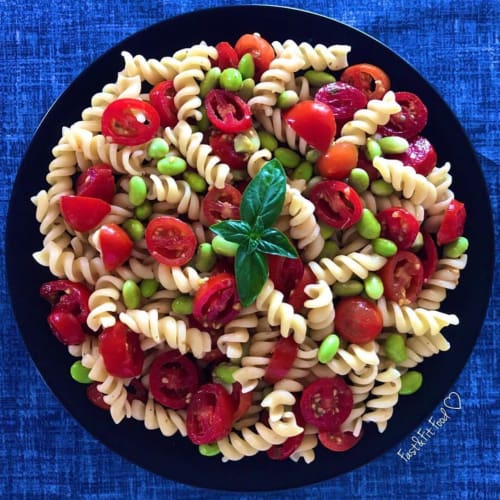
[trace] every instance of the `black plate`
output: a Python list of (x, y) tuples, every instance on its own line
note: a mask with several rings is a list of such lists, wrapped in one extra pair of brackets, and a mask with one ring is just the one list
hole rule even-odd
[[(9, 209), (6, 246), (9, 284), (13, 307), (22, 336), (38, 369), (50, 388), (80, 424), (112, 450), (144, 468), (174, 480), (201, 487), (238, 491), (272, 490), (296, 487), (328, 479), (360, 466), (389, 450), (417, 427), (445, 395), (463, 368), (480, 332), (490, 295), (493, 264), (493, 229), (488, 196), (481, 170), (469, 142), (456, 118), (434, 89), (407, 63), (381, 43), (356, 29), (322, 16), (289, 8), (253, 6), (241, 6), (194, 12), (161, 22), (128, 38), (106, 53), (84, 71), (57, 100), (42, 121), (26, 153), (15, 183)], [(115, 81), (117, 72), (122, 68), (121, 50), (158, 58), (203, 40), (213, 44), (223, 40), (235, 41), (244, 32), (260, 32), (266, 39), (283, 41), (290, 38), (311, 43), (344, 43), (352, 46), (349, 63), (370, 62), (384, 68), (392, 78), (393, 88), (412, 91), (419, 95), (430, 109), (430, 122), (424, 134), (435, 144), (441, 162), (451, 161), (454, 175), (453, 192), (466, 203), (468, 214), (466, 233), (471, 243), (468, 265), (462, 276), (459, 288), (451, 293), (443, 308), (447, 312), (458, 312), (461, 325), (448, 328), (453, 349), (428, 360), (422, 366), (425, 383), (422, 390), (410, 397), (401, 398), (385, 433), (379, 434), (373, 425), (368, 426), (362, 444), (343, 454), (335, 454), (318, 447), (316, 460), (311, 464), (284, 462), (270, 462), (264, 454), (233, 463), (223, 464), (219, 458), (208, 459), (198, 454), (197, 448), (181, 437), (165, 438), (157, 431), (146, 431), (141, 423), (131, 420), (115, 426), (108, 414), (93, 407), (86, 399), (83, 387), (70, 378), (68, 368), (74, 360), (49, 332), (46, 323), (47, 308), (38, 297), (39, 284), (52, 278), (46, 269), (36, 264), (30, 255), (41, 247), (41, 240), (30, 197), (46, 186), (44, 178), (51, 158), (51, 149), (59, 140), (62, 126), (78, 120), (82, 110), (89, 105), (91, 97), (107, 83)], [(19, 276), (31, 276), (29, 285)]]

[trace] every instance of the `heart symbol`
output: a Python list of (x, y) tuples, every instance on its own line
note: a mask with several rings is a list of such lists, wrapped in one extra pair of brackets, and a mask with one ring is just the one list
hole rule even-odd
[(462, 408), (460, 395), (456, 392), (455, 393), (454, 391), (449, 393), (449, 395), (445, 398), (443, 402), (445, 407), (449, 409), (458, 410)]

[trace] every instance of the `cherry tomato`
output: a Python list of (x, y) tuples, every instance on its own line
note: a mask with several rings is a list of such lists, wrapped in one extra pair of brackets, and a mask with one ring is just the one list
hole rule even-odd
[(378, 128), (379, 132), (384, 136), (399, 136), (410, 139), (419, 134), (424, 128), (427, 123), (428, 117), (428, 112), (426, 107), (419, 97), (413, 93), (409, 92), (396, 92), (395, 95), (396, 100), (401, 107), (401, 111), (391, 115), (389, 122), (385, 125)]
[(122, 265), (130, 257), (133, 246), (133, 242), (125, 231), (119, 226), (115, 224), (108, 224), (103, 226), (102, 226), (99, 232), (99, 239), (101, 250), (102, 260), (107, 271), (111, 271)]
[(331, 179), (342, 180), (348, 177), (352, 169), (356, 167), (358, 163), (358, 149), (354, 144), (347, 142), (341, 142), (330, 145), (326, 153), (319, 158), (316, 164), (318, 172), (321, 176), (327, 179)]
[(148, 397), (148, 392), (142, 383), (137, 377), (131, 380), (128, 386), (126, 386), (127, 394), (127, 400), (130, 404), (136, 400), (140, 401), (146, 405)]
[(387, 155), (390, 158), (400, 160), (404, 165), (413, 167), (417, 173), (426, 176), (433, 170), (437, 163), (437, 154), (434, 148), (430, 142), (422, 136), (417, 136), (409, 140), (409, 145), (408, 150), (404, 153), (399, 154)]
[(150, 369), (150, 390), (153, 398), (165, 407), (176, 409), (183, 409), (188, 405), (193, 393), (197, 390), (199, 383), (198, 369), (195, 363), (187, 356), (182, 354), (177, 350), (173, 350), (164, 352), (158, 355), (153, 362)]
[(81, 324), (78, 320), (75, 315), (69, 312), (61, 311), (56, 308), (48, 315), (48, 323), (53, 333), (60, 342), (65, 345), (78, 345), (85, 341), (86, 336)]
[(302, 276), (296, 284), (294, 288), (290, 293), (288, 297), (287, 302), (294, 308), (294, 312), (299, 313), (304, 306), (305, 301), (310, 298), (305, 294), (305, 287), (310, 284), (313, 284), (317, 282), (317, 278), (309, 267), (310, 266), (305, 266)]
[(276, 289), (283, 293), (286, 302), (286, 300), (300, 278), (302, 277), (304, 269), (304, 265), (300, 257), (296, 258), (290, 258), (268, 254), (267, 258), (269, 270), (269, 277), (273, 282)]
[(60, 280), (55, 280), (42, 284), (39, 292), (41, 297), (52, 305), (52, 308), (60, 312), (67, 312), (73, 314), (79, 322), (81, 324), (85, 323), (90, 311), (88, 303), (91, 292), (85, 285), (67, 280), (62, 279)]
[(361, 218), (363, 205), (359, 196), (353, 188), (344, 182), (335, 180), (326, 180), (320, 182), (313, 187), (310, 193), (310, 199), (315, 206), (318, 217), (327, 224), (337, 229), (346, 229), (352, 226)]
[(234, 148), (234, 142), (235, 134), (220, 133), (222, 132), (215, 130), (209, 135), (209, 143), (214, 153), (219, 157), (222, 162), (227, 164), (230, 168), (238, 170), (245, 169), (247, 164), (248, 155), (243, 153), (237, 153)]
[(114, 326), (103, 329), (99, 336), (99, 351), (103, 358), (104, 364), (109, 374), (118, 377), (126, 378), (135, 377), (141, 374), (144, 360), (144, 353), (141, 348), (138, 335), (130, 330), (126, 325), (119, 321), (117, 321)]
[(346, 451), (354, 447), (361, 439), (363, 435), (362, 430), (357, 437), (352, 434), (354, 433), (347, 431), (346, 432), (338, 431), (336, 432), (321, 432), (318, 434), (318, 438), (322, 445), (331, 451), (342, 452)]
[(367, 98), (365, 94), (355, 87), (343, 82), (334, 82), (322, 86), (317, 92), (314, 97), (315, 100), (325, 103), (331, 108), (337, 121), (337, 125), (341, 122), (345, 122), (352, 119), (355, 112), (360, 109), (365, 108), (367, 104)]
[(382, 315), (375, 303), (363, 297), (358, 296), (342, 298), (336, 305), (335, 327), (338, 334), (344, 339), (351, 343), (358, 344), (364, 344), (373, 340), (379, 335), (383, 327), (383, 320)]
[(263, 379), (270, 384), (274, 384), (285, 377), (292, 367), (298, 352), (298, 347), (292, 337), (283, 338), (277, 341), (272, 350), (272, 354), (267, 367)]
[(115, 191), (115, 182), (111, 166), (104, 164), (98, 164), (90, 167), (79, 175), (76, 182), (76, 195), (97, 198), (111, 204)]
[(104, 398), (104, 394), (99, 391), (98, 388), (99, 383), (93, 382), (87, 386), (86, 390), (86, 394), (89, 401), (99, 408), (105, 410), (109, 410), (110, 406), (109, 404), (105, 403)]
[(466, 212), (465, 205), (461, 202), (455, 199), (453, 199), (448, 206), (445, 212), (439, 229), (437, 233), (437, 241), (438, 245), (444, 245), (453, 241), (463, 235), (466, 218)]
[(240, 191), (228, 183), (222, 188), (214, 188), (210, 189), (202, 201), (202, 211), (209, 225), (214, 224), (223, 220), (233, 219), (240, 220), (240, 215), (239, 206), (240, 206), (242, 195)]
[(246, 414), (252, 403), (253, 399), (253, 393), (249, 392), (243, 393), (241, 384), (238, 382), (232, 384), (231, 400), (232, 400), (234, 410), (233, 417), (233, 422), (235, 422)]
[(172, 80), (165, 80), (155, 85), (149, 93), (150, 104), (154, 107), (158, 114), (160, 119), (160, 125), (163, 127), (173, 127), (178, 123), (177, 113), (177, 109), (175, 105), (174, 98), (176, 93), (173, 82)]
[(102, 132), (104, 136), (116, 144), (133, 146), (145, 143), (152, 139), (155, 135), (160, 125), (160, 118), (158, 113), (152, 105), (142, 100), (129, 98), (122, 98), (111, 102), (105, 109), (102, 116)]
[(234, 275), (227, 273), (221, 273), (212, 276), (199, 288), (195, 295), (193, 305), (193, 317), (205, 328), (211, 328), (216, 330), (226, 324), (237, 316), (241, 308), (236, 287), (236, 281)]
[(181, 266), (190, 261), (195, 252), (197, 244), (196, 236), (191, 226), (177, 218), (172, 216), (160, 216), (154, 218), (148, 223), (145, 233), (146, 245), (151, 255), (159, 262), (171, 266)]
[(336, 125), (334, 113), (328, 105), (322, 102), (311, 100), (305, 100), (299, 102), (293, 106), (285, 113), (284, 117), (287, 123), (297, 134), (309, 144), (321, 152), (326, 152), (335, 136), (336, 130)]
[(240, 59), (245, 53), (250, 53), (254, 61), (255, 67), (255, 81), (259, 80), (262, 73), (268, 69), (272, 61), (275, 57), (274, 49), (270, 43), (259, 35), (255, 34), (243, 34), (238, 40), (235, 45), (235, 49)]
[(222, 70), (229, 68), (238, 68), (239, 59), (238, 55), (235, 49), (228, 42), (224, 41), (218, 43), (215, 47), (217, 51), (218, 55), (217, 62), (217, 66)]
[(381, 236), (394, 242), (400, 250), (404, 250), (410, 248), (414, 242), (419, 232), (419, 223), (413, 215), (405, 209), (398, 207), (390, 207), (380, 211), (376, 216), (381, 225)]
[(229, 434), (232, 426), (234, 410), (230, 395), (221, 384), (210, 383), (200, 386), (193, 395), (187, 409), (186, 422), (187, 434), (190, 440), (195, 444), (208, 444), (221, 439)]
[(231, 133), (239, 133), (248, 130), (252, 125), (252, 116), (250, 108), (246, 102), (235, 93), (221, 89), (212, 89), (207, 94), (205, 98), (205, 104), (207, 116), (212, 125), (222, 132)]
[(355, 87), (364, 93), (368, 100), (382, 98), (389, 89), (391, 84), (388, 76), (380, 67), (370, 64), (362, 63), (350, 66), (344, 70), (340, 78), (341, 81)]
[(436, 245), (433, 239), (430, 234), (425, 231), (422, 231), (423, 239), (423, 246), (417, 253), (422, 265), (423, 271), (423, 281), (425, 284), (432, 275), (436, 269), (438, 262), (438, 253)]
[(423, 284), (423, 267), (418, 256), (411, 252), (407, 251), (398, 251), (394, 256), (390, 257), (384, 267), (380, 269), (379, 274), (384, 285), (384, 294), (387, 299), (396, 302), (400, 305), (407, 305), (415, 302)]
[(102, 199), (84, 196), (70, 195), (65, 195), (60, 198), (60, 207), (63, 218), (75, 231), (86, 232), (96, 227), (111, 210), (110, 204), (102, 200)]
[(348, 417), (353, 407), (353, 396), (349, 387), (341, 377), (337, 376), (333, 378), (321, 378), (316, 380), (307, 386), (303, 391), (300, 401), (300, 409), (305, 421), (314, 426), (320, 431), (334, 432), (338, 430), (340, 426)]

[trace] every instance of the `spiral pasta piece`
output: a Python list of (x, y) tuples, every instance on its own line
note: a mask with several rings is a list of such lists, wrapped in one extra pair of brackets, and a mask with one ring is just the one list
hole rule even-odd
[(105, 380), (98, 384), (97, 388), (103, 395), (103, 401), (110, 406), (109, 410), (113, 421), (117, 424), (121, 422), (124, 418), (130, 418), (132, 415), (130, 402), (128, 400), (128, 392), (126, 388), (126, 382), (124, 379), (110, 375), (108, 375)]
[(292, 393), (284, 390), (276, 389), (268, 394), (261, 402), (261, 406), (268, 409), (269, 415), (269, 424), (272, 430), (279, 436), (290, 437), (301, 434), (304, 430), (304, 428), (298, 425), (293, 411), (286, 409), (286, 405), (290, 407), (294, 405), (296, 400)]
[(164, 80), (171, 80), (180, 72), (181, 62), (173, 57), (164, 57), (159, 60), (152, 58), (147, 59), (141, 55), (133, 55), (126, 51), (122, 51), (121, 54), (124, 60), (124, 67), (121, 73), (125, 76), (130, 77), (138, 76), (143, 81), (145, 81), (152, 85), (155, 85)]
[(378, 344), (374, 341), (363, 344), (350, 344), (345, 348), (339, 348), (339, 349), (333, 359), (328, 362), (327, 365), (335, 375), (346, 375), (352, 371), (358, 374), (368, 365), (371, 366), (379, 365)]
[(249, 341), (250, 335), (249, 330), (257, 327), (258, 319), (252, 308), (248, 308), (241, 311), (239, 316), (228, 323), (224, 327), (224, 333), (217, 338), (217, 345), (220, 351), (230, 359), (237, 359), (241, 358), (243, 351), (242, 345)]
[(440, 333), (434, 335), (408, 336), (405, 343), (406, 346), (407, 358), (398, 364), (397, 368), (412, 368), (423, 361), (427, 358), (450, 349), (450, 344), (444, 336)]
[(307, 315), (307, 324), (310, 329), (316, 331), (325, 331), (328, 335), (333, 329), (333, 321), (335, 316), (335, 312), (333, 302), (333, 295), (331, 289), (325, 281), (320, 280), (319, 282), (315, 284), (307, 285), (304, 290), (305, 294), (310, 298), (304, 302), (304, 307), (308, 310)]
[(317, 433), (316, 429), (312, 426), (306, 425), (303, 438), (298, 448), (290, 455), (290, 459), (295, 462), (298, 462), (301, 458), (308, 464), (314, 461), (315, 457), (315, 453), (314, 451), (318, 443)]
[(186, 421), (186, 412), (183, 410), (174, 410), (166, 408), (154, 401), (153, 397), (149, 397), (146, 403), (136, 399), (131, 404), (131, 416), (138, 421), (143, 421), (146, 429), (151, 430), (155, 430), (159, 429), (162, 435), (169, 437), (179, 432), (181, 436), (187, 436)]
[(201, 277), (197, 270), (193, 267), (189, 266), (182, 267), (171, 267), (164, 264), (158, 264), (153, 267), (154, 276), (165, 289), (174, 291), (175, 290), (179, 290), (179, 292), (186, 294), (197, 291), (205, 279)]
[(394, 194), (387, 196), (376, 196), (371, 191), (367, 190), (360, 195), (361, 198), (365, 207), (369, 209), (374, 213), (378, 213), (382, 210), (393, 207), (400, 207), (404, 209), (414, 216), (420, 224), (424, 219), (426, 214), (423, 206), (414, 204), (412, 201), (402, 198)]

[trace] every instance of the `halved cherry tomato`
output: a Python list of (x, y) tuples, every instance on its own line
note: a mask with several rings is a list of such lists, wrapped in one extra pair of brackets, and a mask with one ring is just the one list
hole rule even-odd
[(428, 111), (425, 105), (418, 96), (410, 92), (396, 92), (395, 95), (396, 100), (401, 107), (401, 111), (390, 116), (389, 122), (385, 125), (379, 126), (378, 130), (384, 136), (400, 136), (409, 139), (413, 138), (421, 132), (427, 124), (428, 116)]
[(122, 98), (111, 102), (104, 110), (101, 123), (103, 135), (114, 143), (122, 145), (127, 145), (132, 146), (146, 143), (154, 137), (160, 125), (160, 118), (158, 113), (154, 107), (147, 102), (138, 99), (128, 98)]
[(186, 422), (187, 434), (190, 440), (195, 444), (206, 444), (214, 442), (221, 439), (230, 433), (233, 421), (234, 408), (230, 396), (222, 384), (209, 383), (201, 386), (198, 389), (193, 395), (187, 409)]
[(290, 293), (288, 297), (287, 302), (294, 308), (294, 312), (299, 313), (304, 306), (305, 301), (310, 298), (305, 294), (305, 287), (310, 284), (313, 284), (317, 282), (317, 278), (312, 271), (309, 266), (305, 266), (302, 276), (296, 284), (294, 288)]
[(359, 296), (342, 298), (336, 305), (335, 327), (338, 334), (344, 339), (351, 343), (358, 344), (364, 344), (373, 340), (381, 333), (383, 326), (383, 320), (382, 315), (376, 304), (370, 300)]
[(207, 116), (212, 125), (222, 132), (231, 133), (239, 133), (248, 130), (252, 125), (252, 116), (250, 108), (246, 102), (235, 93), (221, 89), (212, 89), (207, 94), (205, 98), (205, 104)]
[(259, 35), (255, 34), (243, 34), (237, 41), (235, 45), (235, 49), (240, 59), (245, 53), (250, 53), (254, 61), (255, 67), (255, 81), (259, 80), (262, 73), (268, 69), (272, 61), (275, 57), (275, 52), (270, 43)]
[(287, 123), (297, 134), (300, 137), (313, 147), (324, 153), (326, 152), (335, 136), (336, 130), (336, 125), (334, 113), (328, 105), (322, 102), (311, 100), (305, 100), (299, 102), (293, 106), (285, 113), (284, 117)]
[(274, 384), (285, 377), (292, 367), (298, 352), (298, 347), (292, 337), (282, 337), (277, 341), (272, 350), (272, 354), (267, 367), (263, 379), (270, 384)]
[(99, 408), (105, 410), (109, 410), (110, 406), (109, 404), (105, 403), (104, 399), (104, 394), (99, 391), (98, 388), (99, 382), (93, 382), (87, 386), (86, 390), (86, 394), (89, 401)]
[(353, 86), (363, 92), (369, 100), (374, 99), (380, 99), (390, 88), (391, 83), (387, 74), (380, 67), (370, 64), (363, 63), (350, 66), (344, 70), (340, 78), (341, 81)]
[(111, 204), (115, 191), (115, 180), (113, 175), (112, 166), (105, 164), (98, 164), (90, 167), (80, 174), (76, 182), (76, 195), (97, 198)]
[(118, 377), (126, 378), (139, 376), (141, 373), (145, 357), (140, 345), (139, 336), (128, 328), (124, 323), (117, 321), (114, 326), (103, 329), (99, 336), (99, 351), (103, 358), (104, 364), (109, 374)]
[(222, 70), (229, 68), (238, 68), (239, 59), (238, 55), (235, 49), (228, 42), (224, 41), (218, 43), (215, 47), (217, 51), (218, 55), (217, 60), (217, 66)]
[(373, 166), (372, 162), (366, 157), (364, 153), (360, 153), (362, 154), (358, 154), (358, 162), (357, 167), (362, 169), (366, 171), (371, 181), (375, 180), (381, 177), (380, 173)]
[(242, 195), (240, 191), (228, 183), (222, 188), (211, 188), (203, 199), (202, 202), (202, 210), (208, 224), (211, 225), (223, 220), (233, 219), (240, 220), (240, 215), (239, 206), (240, 206)]
[(111, 210), (110, 204), (102, 200), (102, 199), (84, 196), (72, 195), (65, 195), (60, 198), (60, 205), (61, 213), (64, 219), (75, 231), (86, 232), (96, 227)]
[(47, 282), (41, 285), (39, 293), (41, 297), (52, 305), (53, 310), (70, 313), (74, 315), (80, 324), (85, 323), (90, 311), (88, 303), (91, 292), (86, 286), (80, 283), (73, 282), (69, 280), (62, 279)]
[(81, 324), (76, 317), (72, 313), (59, 310), (56, 308), (48, 315), (48, 323), (53, 333), (60, 342), (65, 345), (78, 345), (85, 341), (86, 336)]
[[(285, 442), (280, 445), (274, 445), (269, 448), (266, 453), (270, 459), (280, 461), (290, 457), (299, 447), (303, 440), (304, 436), (304, 431), (300, 434), (287, 438)], [(300, 403), (298, 400), (293, 407), (293, 412), (295, 416), (296, 422), (299, 426), (303, 427), (305, 426), (305, 422), (300, 410)]]
[(199, 380), (198, 369), (195, 363), (187, 356), (182, 354), (177, 350), (173, 350), (164, 352), (158, 355), (153, 362), (150, 369), (150, 390), (153, 398), (165, 407), (176, 409), (182, 409), (187, 406), (193, 394), (197, 389), (199, 385)]
[(311, 190), (309, 197), (315, 206), (317, 215), (322, 221), (331, 226), (338, 229), (346, 229), (352, 226), (361, 218), (363, 205), (359, 196), (353, 188), (344, 182), (335, 180), (327, 180), (317, 183)]
[(119, 226), (113, 223), (111, 224), (103, 225), (99, 231), (99, 239), (101, 250), (102, 259), (106, 270), (111, 271), (115, 269), (124, 263), (130, 257), (133, 246), (133, 242), (125, 231)]
[(250, 407), (252, 403), (253, 399), (253, 394), (250, 390), (250, 392), (243, 393), (241, 384), (238, 382), (232, 383), (231, 399), (233, 403), (234, 410), (233, 417), (234, 422), (244, 416)]
[(195, 253), (197, 242), (195, 234), (191, 226), (177, 218), (172, 216), (160, 216), (154, 218), (148, 223), (145, 233), (146, 245), (151, 255), (159, 262), (171, 266), (181, 266), (189, 262)]
[(400, 250), (404, 250), (410, 248), (414, 242), (419, 232), (419, 223), (413, 215), (405, 209), (398, 207), (390, 207), (380, 211), (376, 216), (381, 225), (381, 236), (394, 242)]
[(345, 122), (352, 119), (355, 112), (360, 109), (365, 108), (367, 104), (367, 98), (365, 94), (355, 87), (344, 82), (334, 82), (325, 85), (320, 88), (315, 95), (314, 99), (327, 104), (332, 110), (337, 121), (337, 125), (341, 122)]
[(354, 436), (352, 432), (346, 431), (347, 432), (338, 431), (336, 432), (321, 432), (318, 434), (318, 438), (322, 445), (331, 451), (342, 452), (346, 451), (354, 447), (361, 439), (363, 435), (363, 431), (362, 430), (358, 436)]
[(437, 163), (437, 154), (434, 148), (428, 139), (419, 135), (409, 140), (409, 146), (406, 152), (400, 154), (386, 155), (390, 158), (399, 160), (406, 166), (413, 167), (417, 173), (426, 176), (433, 170)]
[(307, 386), (303, 391), (300, 401), (300, 407), (304, 420), (308, 423), (318, 428), (319, 431), (335, 432), (348, 417), (353, 407), (353, 396), (349, 387), (341, 377), (337, 376), (333, 378), (321, 378), (316, 380)]
[(437, 233), (437, 241), (438, 245), (444, 245), (453, 241), (463, 235), (466, 218), (466, 212), (465, 205), (461, 202), (455, 199), (453, 199), (449, 204), (445, 212), (439, 229)]
[(353, 144), (349, 142), (341, 142), (330, 145), (326, 153), (319, 158), (316, 164), (318, 172), (321, 176), (327, 179), (331, 179), (342, 180), (348, 177), (352, 169), (356, 167), (358, 163), (358, 148)]
[(136, 400), (140, 401), (146, 405), (148, 397), (148, 392), (139, 378), (135, 378), (130, 381), (129, 386), (126, 386), (127, 394), (127, 400), (130, 404)]
[(384, 267), (380, 269), (379, 274), (384, 285), (384, 294), (387, 299), (396, 302), (400, 305), (407, 305), (415, 302), (423, 284), (423, 267), (418, 257), (414, 253), (407, 251), (398, 251), (394, 256), (390, 257)]
[(276, 289), (283, 293), (286, 302), (286, 300), (300, 278), (302, 277), (304, 269), (304, 265), (300, 257), (294, 258), (289, 258), (281, 256), (268, 254), (267, 257), (269, 272), (269, 277), (273, 282)]
[(173, 127), (178, 123), (177, 110), (174, 99), (176, 93), (173, 81), (171, 80), (165, 80), (155, 85), (149, 93), (150, 104), (155, 108), (158, 113), (160, 120), (161, 127)]
[(212, 276), (199, 288), (195, 295), (193, 305), (193, 317), (205, 328), (211, 328), (216, 330), (226, 324), (237, 316), (241, 308), (236, 287), (236, 281), (234, 275), (227, 273), (221, 273)]
[(417, 253), (422, 265), (423, 271), (423, 281), (425, 284), (432, 275), (436, 269), (438, 262), (438, 253), (436, 245), (431, 235), (427, 231), (422, 231), (423, 239), (423, 246)]
[(233, 169), (240, 170), (246, 168), (248, 158), (248, 154), (241, 153), (237, 153), (234, 148), (234, 142), (235, 134), (220, 133), (222, 132), (215, 130), (209, 134), (209, 143), (214, 153), (220, 158), (222, 162), (226, 164)]

